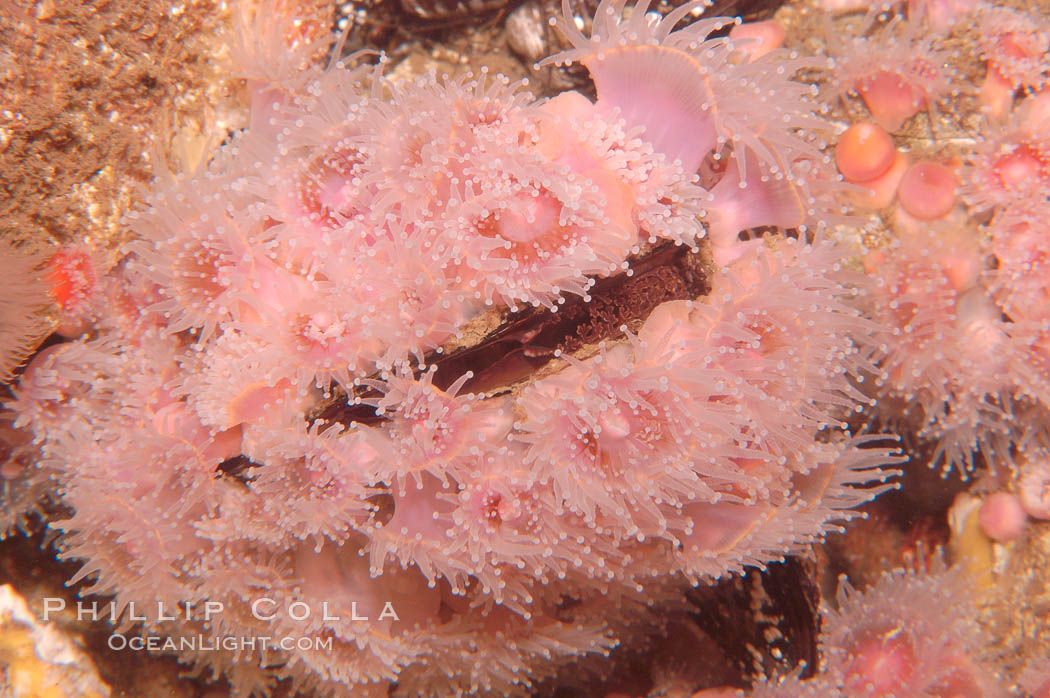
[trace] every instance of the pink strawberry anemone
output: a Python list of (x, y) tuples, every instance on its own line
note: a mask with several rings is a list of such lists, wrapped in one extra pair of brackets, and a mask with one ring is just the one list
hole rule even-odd
[(897, 131), (910, 118), (923, 111), (931, 114), (931, 124), (939, 102), (951, 95), (953, 73), (946, 52), (938, 47), (935, 38), (925, 34), (925, 28), (919, 19), (896, 16), (884, 25), (873, 30), (877, 17), (873, 8), (867, 15), (862, 34), (870, 32), (870, 36), (842, 38), (830, 48), (835, 67), (831, 74), (837, 96), (856, 95), (862, 99), (872, 116), (872, 120), (890, 132)]
[(197, 327), (203, 339), (210, 337), (219, 323), (230, 318), (233, 311), (233, 302), (228, 292), (228, 275), (248, 248), (249, 240), (264, 244), (267, 236), (257, 222), (230, 218), (218, 193), (230, 183), (205, 176), (199, 179), (192, 192), (173, 178), (157, 195), (155, 204), (149, 210), (129, 214), (130, 225), (141, 237), (134, 244), (138, 259), (137, 265), (145, 276), (157, 284), (166, 299), (152, 308), (170, 317), (170, 329), (175, 332)]
[(604, 205), (618, 192), (603, 193), (596, 184), (583, 191), (574, 182), (569, 190), (562, 188), (554, 177), (537, 169), (529, 179), (488, 171), (485, 176), (492, 184), (492, 190), (467, 192), (458, 226), (469, 235), (457, 251), (462, 266), (480, 276), (477, 290), (488, 305), (496, 294), (512, 306), (519, 300), (552, 308), (564, 291), (585, 297), (591, 284), (590, 277), (609, 274), (623, 268), (623, 261), (638, 239), (633, 222), (625, 226), (615, 224), (604, 211)]
[[(811, 191), (830, 162), (811, 141), (828, 126), (814, 114), (815, 87), (785, 79), (798, 71), (818, 67), (821, 63), (778, 48), (744, 62), (737, 60), (732, 40), (708, 38), (710, 34), (734, 22), (725, 18), (701, 20), (675, 31), (676, 25), (706, 3), (690, 1), (653, 24), (646, 17), (647, 1), (633, 8), (629, 20), (621, 19), (626, 1), (603, 0), (596, 10), (590, 38), (576, 29), (567, 0), (558, 25), (574, 47), (541, 62), (563, 64), (580, 61), (589, 71), (597, 90), (596, 110), (608, 119), (620, 120), (684, 173), (702, 173), (698, 181), (706, 190), (706, 221), (718, 262), (727, 263), (739, 255), (735, 242), (738, 231), (768, 224), (791, 228), (826, 222)], [(711, 176), (703, 176), (705, 163), (718, 163)]]
[(1050, 142), (1045, 133), (1050, 120), (1041, 110), (1039, 103), (1033, 102), (1021, 111), (1013, 122), (979, 144), (970, 157), (970, 164), (965, 173), (966, 179), (960, 192), (964, 201), (978, 212), (1006, 209), (1018, 204), (1024, 206), (1035, 202), (1046, 201), (1046, 188), (1050, 178)]
[(1040, 90), (1045, 86), (1047, 79), (1045, 55), (1050, 48), (1050, 27), (1035, 16), (1003, 7), (982, 7), (978, 13), (981, 40), (980, 44), (982, 56), (987, 62), (986, 76), (981, 86), (980, 101), (991, 117), (1003, 120), (1008, 114), (1012, 105), (1014, 93), (1021, 88)]
[(330, 144), (312, 155), (311, 159), (303, 163), (287, 201), (282, 202), (283, 206), (294, 214), (298, 213), (298, 221), (301, 225), (314, 226), (319, 230), (330, 230), (338, 228), (341, 222), (352, 217), (367, 207), (354, 184), (356, 178), (360, 176), (363, 155), (352, 146), (355, 135), (351, 130), (329, 136)]
[(844, 687), (848, 695), (883, 696), (919, 695), (936, 696), (982, 696), (997, 698), (1006, 695), (987, 666), (980, 661), (979, 647), (982, 630), (974, 619), (975, 598), (968, 579), (960, 568), (947, 569), (943, 562), (935, 558), (934, 562), (911, 570), (900, 569), (886, 573), (870, 588), (861, 593), (842, 579), (837, 594), (837, 609), (825, 611), (821, 642), (828, 658), (826, 674), (813, 680), (828, 694), (836, 684)]
[[(812, 147), (791, 129), (826, 126), (813, 116), (805, 85), (780, 79), (772, 86), (761, 77), (770, 69), (780, 76), (789, 75), (804, 67), (813, 67), (813, 62), (778, 50), (745, 65), (734, 64), (732, 43), (726, 39), (708, 39), (709, 34), (735, 22), (726, 18), (703, 19), (675, 32), (673, 27), (705, 4), (701, 2), (686, 3), (653, 25), (646, 16), (648, 2), (632, 7), (630, 20), (622, 20), (626, 0), (604, 0), (596, 10), (591, 38), (576, 30), (568, 2), (563, 3), (563, 15), (557, 24), (575, 47), (545, 60), (544, 64), (582, 62), (590, 72), (598, 93), (597, 108), (606, 115), (615, 114), (632, 127), (644, 127), (643, 138), (670, 161), (678, 161), (686, 172), (696, 172), (706, 155), (730, 140), (742, 150), (754, 150), (767, 174), (785, 174), (776, 155), (785, 151), (812, 152)], [(754, 99), (763, 104), (760, 118), (754, 108)]]
[(854, 587), (841, 575), (834, 606), (823, 607), (820, 639), (822, 666), (813, 678), (801, 680), (799, 671), (777, 679), (761, 677), (750, 694), (751, 698), (820, 698), (845, 695), (884, 698), (907, 696), (1004, 698), (1011, 695), (982, 651), (987, 631), (977, 622), (979, 599), (971, 578), (960, 565), (948, 568), (938, 553), (931, 560), (883, 573), (877, 581), (864, 590)]

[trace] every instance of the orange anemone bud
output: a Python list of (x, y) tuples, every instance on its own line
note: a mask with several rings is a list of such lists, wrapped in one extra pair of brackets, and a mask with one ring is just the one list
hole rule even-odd
[(896, 73), (885, 70), (881, 70), (858, 82), (857, 89), (876, 122), (891, 130), (899, 129), (904, 121), (921, 111), (926, 105), (926, 94), (920, 85)]
[(943, 165), (927, 161), (914, 163), (904, 174), (899, 187), (898, 199), (902, 208), (908, 213), (920, 220), (936, 220), (948, 214), (955, 205), (955, 195), (956, 183), (954, 171)]
[(51, 286), (51, 293), (57, 303), (64, 311), (77, 311), (87, 301), (97, 282), (97, 274), (94, 262), (89, 251), (81, 246), (67, 246), (56, 252), (48, 263), (45, 277)]
[(895, 155), (894, 143), (889, 134), (879, 125), (868, 122), (861, 122), (851, 126), (841, 135), (835, 149), (835, 158), (837, 167), (847, 181), (854, 182), (868, 182), (886, 173), (894, 163)]
[(869, 191), (861, 193), (856, 193), (853, 197), (855, 204), (862, 208), (869, 210), (876, 210), (890, 205), (896, 196), (899, 184), (909, 166), (908, 157), (901, 153), (896, 153), (893, 162), (887, 171), (874, 179), (857, 183)]

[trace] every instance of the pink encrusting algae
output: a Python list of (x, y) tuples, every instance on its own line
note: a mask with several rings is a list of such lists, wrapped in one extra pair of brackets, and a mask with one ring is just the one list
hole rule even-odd
[[(705, 4), (693, 1), (654, 19), (647, 3), (603, 0), (581, 30), (567, 0), (558, 24), (569, 45), (541, 65), (581, 63), (595, 82), (595, 101), (573, 90), (539, 102), (518, 82), (481, 72), (394, 82), (359, 54), (316, 67), (329, 42), (298, 35), (290, 18), (247, 14), (231, 37), (230, 59), (250, 92), (250, 119), (195, 172), (158, 171), (151, 196), (124, 221), (133, 238), (108, 260), (84, 246), (17, 260), (13, 284), (72, 339), (40, 350), (25, 365), (0, 416), (7, 529), (32, 505), (9, 492), (49, 493), (67, 512), (51, 525), (64, 558), (81, 561), (86, 593), (112, 595), (118, 607), (221, 603), (221, 618), (146, 618), (142, 631), (163, 636), (320, 636), (324, 646), (173, 649), (182, 660), (228, 678), (234, 695), (264, 694), (284, 679), (291, 691), (338, 696), (521, 695), (581, 657), (606, 656), (657, 608), (681, 602), (686, 588), (784, 559), (860, 514), (855, 508), (890, 489), (901, 459), (884, 434), (856, 432), (857, 422), (885, 423), (931, 444), (933, 464), (966, 471), (1024, 460), (1026, 475), (985, 514), (989, 536), (1016, 540), (1026, 515), (1046, 519), (1050, 384), (1050, 295), (1046, 291), (1046, 98), (1015, 108), (962, 160), (907, 154), (891, 132), (958, 93), (956, 71), (929, 23), (950, 26), (969, 2), (912, 3), (912, 16), (868, 13), (861, 37), (828, 42), (831, 62), (794, 53), (781, 26), (699, 17)], [(822, 675), (758, 681), (754, 695), (999, 695), (978, 661), (960, 572), (893, 572), (863, 595), (842, 582), (837, 609), (824, 612)], [(521, 375), (480, 351), (509, 319), (541, 318), (531, 340), (665, 250), (692, 254), (704, 290), (653, 303), (577, 344), (525, 347), (533, 368)], [(859, 223), (854, 210), (883, 214), (892, 239), (860, 251), (832, 235)], [(843, 131), (832, 151), (828, 103), (855, 99), (866, 116)], [(29, 354), (25, 328), (0, 365), (7, 378)], [(296, 606), (314, 610), (305, 620), (286, 612)], [(824, 93), (801, 76), (823, 75)], [(1030, 69), (1016, 86), (1038, 83)]]

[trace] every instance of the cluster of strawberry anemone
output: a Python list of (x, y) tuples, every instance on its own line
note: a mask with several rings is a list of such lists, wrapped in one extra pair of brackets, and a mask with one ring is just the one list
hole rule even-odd
[[(566, 293), (585, 296), (595, 277), (624, 270), (626, 259), (659, 221), (692, 242), (704, 233), (696, 217), (701, 192), (678, 167), (658, 161), (647, 144), (600, 120), (578, 101), (565, 97), (535, 107), (519, 85), (502, 80), (441, 80), (431, 75), (405, 86), (391, 86), (375, 75), (372, 95), (355, 86), (367, 77), (366, 69), (326, 71), (300, 92), (269, 106), (272, 116), (238, 136), (205, 174), (172, 180), (131, 223), (141, 240), (133, 245), (137, 266), (168, 299), (156, 307), (170, 315), (170, 330), (195, 330), (203, 348), (201, 374), (220, 382), (242, 375), (276, 390), (281, 380), (300, 386), (343, 383), (441, 347), (487, 307), (522, 303), (556, 308)], [(240, 395), (248, 385), (226, 385), (226, 394)], [(392, 99), (378, 97), (379, 89), (391, 89)]]
[(886, 396), (908, 401), (903, 411), (937, 447), (935, 460), (948, 467), (972, 468), (978, 451), (990, 465), (1015, 462), (1015, 451), (1035, 446), (1044, 450), (1048, 442), (1047, 415), (1050, 405), (1047, 319), (1050, 315), (1050, 298), (1041, 282), (1049, 267), (1042, 245), (1050, 206), (1045, 194), (1044, 142), (1041, 134), (1046, 129), (1044, 98), (1033, 98), (1013, 109), (1005, 125), (988, 129), (992, 132), (967, 156), (968, 164), (956, 175), (963, 181), (943, 216), (916, 226), (897, 216), (899, 238), (892, 250), (873, 252), (867, 259), (868, 270), (880, 279), (874, 314), (880, 320), (894, 329), (885, 385)]
[[(855, 197), (856, 208), (875, 212), (893, 233), (886, 245), (865, 253), (865, 269), (876, 284), (867, 301), (867, 315), (891, 331), (884, 339), (887, 350), (872, 392), (881, 403), (879, 417), (899, 430), (913, 432), (932, 445), (932, 465), (969, 471), (983, 462), (994, 466), (1013, 463), (1018, 450), (1048, 445), (1047, 411), (1050, 406), (1050, 380), (1047, 368), (1047, 294), (1041, 282), (1047, 267), (1041, 246), (1048, 209), (1046, 193), (1046, 96), (1014, 94), (1020, 86), (1039, 87), (1045, 63), (1045, 32), (1034, 18), (1019, 12), (982, 6), (969, 9), (987, 30), (981, 41), (989, 74), (1015, 74), (997, 109), (987, 109), (975, 149), (956, 158), (945, 151), (911, 163), (907, 149), (898, 149), (890, 132), (963, 87), (946, 41), (919, 11), (908, 17), (872, 9), (861, 22), (864, 33), (878, 26), (871, 36), (831, 44), (842, 73), (834, 78), (837, 99), (857, 92), (875, 123), (855, 123), (842, 134), (836, 147), (836, 160), (843, 177), (871, 195)], [(937, 113), (930, 110), (930, 131), (937, 132)], [(911, 69), (937, 70), (926, 79)], [(933, 147), (948, 150), (936, 140)]]
[[(801, 237), (741, 242), (736, 234), (754, 225), (805, 229), (816, 220), (828, 161), (805, 130), (822, 127), (807, 87), (788, 78), (809, 62), (777, 49), (749, 60), (730, 40), (706, 38), (728, 20), (704, 20), (673, 32), (695, 3), (650, 26), (642, 5), (623, 21), (623, 4), (601, 3), (591, 39), (569, 28), (573, 49), (554, 59), (583, 61), (597, 82), (597, 103), (571, 92), (540, 104), (505, 79), (427, 77), (394, 85), (368, 67), (294, 71), (278, 60), (254, 77), (251, 123), (195, 174), (160, 174), (150, 206), (129, 218), (137, 238), (107, 277), (92, 333), (38, 354), (21, 379), (9, 408), (42, 453), (40, 475), (54, 479), (71, 517), (55, 524), (65, 556), (85, 561), (80, 574), (119, 605), (215, 601), (227, 610), (219, 619), (149, 617), (150, 633), (326, 637), (327, 648), (182, 652), (182, 658), (225, 673), (238, 693), (262, 692), (280, 676), (299, 689), (342, 695), (512, 694), (582, 654), (607, 652), (652, 603), (680, 597), (682, 586), (771, 561), (821, 536), (888, 486), (890, 449), (850, 435), (843, 421), (867, 401), (853, 383), (874, 371), (870, 326), (851, 306), (860, 289), (816, 224)], [(624, 272), (629, 257), (662, 238), (699, 249), (705, 223), (713, 233), (712, 295), (664, 304), (605, 344), (558, 357), (539, 375), (487, 394), (469, 392), (470, 372), (456, 380), (429, 368), (496, 317), (523, 304), (556, 310), (568, 293), (587, 299), (596, 277)], [(317, 412), (345, 393), (353, 419), (324, 421)], [(311, 615), (257, 613), (250, 601), (261, 593), (278, 609), (326, 609)]]

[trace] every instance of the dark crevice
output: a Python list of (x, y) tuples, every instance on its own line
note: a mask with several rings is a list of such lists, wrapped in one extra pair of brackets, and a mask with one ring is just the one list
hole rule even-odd
[[(460, 392), (498, 392), (528, 378), (555, 358), (556, 352), (573, 353), (602, 341), (624, 338), (623, 326), (636, 330), (657, 305), (668, 301), (694, 299), (710, 292), (709, 282), (700, 254), (687, 247), (669, 242), (661, 242), (646, 254), (628, 260), (630, 271), (597, 280), (590, 292), (590, 300), (571, 295), (555, 312), (542, 308), (529, 308), (510, 313), (505, 322), (475, 345), (447, 354), (432, 353), (425, 357), (426, 364), (434, 369), (433, 385), (445, 390), (463, 375), (471, 371), (473, 375)], [(376, 424), (383, 421), (370, 405), (348, 404), (345, 391), (333, 386), (332, 396), (306, 416), (309, 422)], [(360, 392), (357, 397), (371, 397), (369, 392)]]
[(242, 454), (227, 459), (220, 463), (216, 470), (217, 475), (231, 478), (240, 482), (245, 485), (251, 480), (250, 469), (261, 466)]
[(749, 570), (742, 576), (727, 577), (716, 583), (697, 587), (687, 592), (687, 597), (697, 610), (697, 621), (701, 628), (718, 643), (728, 660), (743, 677), (762, 675), (771, 676), (788, 674), (804, 663), (803, 678), (813, 675), (819, 666), (819, 636), (821, 628), (819, 609), (820, 596), (817, 584), (815, 562), (792, 556), (779, 563), (771, 563), (763, 570)]

